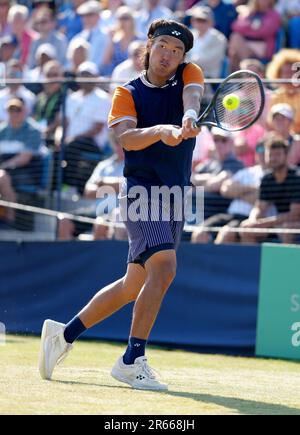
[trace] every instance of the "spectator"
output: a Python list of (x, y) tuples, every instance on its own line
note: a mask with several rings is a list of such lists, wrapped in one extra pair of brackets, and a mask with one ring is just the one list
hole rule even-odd
[(243, 164), (247, 167), (253, 166), (255, 163), (255, 152), (256, 146), (265, 135), (266, 131), (261, 125), (255, 123), (250, 127), (242, 131), (234, 133), (234, 139), (235, 153), (238, 159), (243, 162)]
[(194, 45), (189, 54), (190, 61), (199, 65), (202, 69), (204, 71), (205, 77), (212, 78), (216, 78), (220, 77), (223, 60), (226, 53), (227, 41), (224, 35), (213, 27), (213, 15), (209, 7), (198, 7), (193, 10), (191, 23), (194, 30)]
[[(8, 84), (4, 89), (0, 91), (0, 122), (7, 121), (7, 112), (6, 107), (9, 100), (15, 97), (21, 98), (25, 103), (26, 111), (27, 115), (31, 115), (35, 100), (35, 96), (26, 87), (21, 84)], [(6, 78), (18, 81), (21, 81), (23, 78), (23, 68), (21, 64), (16, 60), (12, 60), (7, 64), (6, 73)]]
[(292, 128), (293, 123), (295, 114), (293, 109), (289, 104), (281, 103), (283, 104), (278, 104), (272, 107), (271, 111), (270, 122), (270, 127), (272, 131), (289, 143), (289, 156), (288, 161), (290, 165), (300, 165), (300, 136), (295, 134)]
[(67, 49), (68, 42), (66, 37), (61, 33), (55, 30), (56, 23), (53, 14), (50, 9), (45, 8), (41, 8), (36, 12), (34, 23), (37, 30), (39, 34), (38, 38), (32, 43), (28, 61), (28, 65), (31, 70), (36, 66), (36, 59), (35, 54), (38, 48), (42, 45), (47, 43), (52, 45), (56, 49), (57, 57), (56, 59), (60, 62), (61, 66), (65, 64), (65, 60)]
[(118, 9), (125, 3), (121, 0), (108, 0), (107, 3), (107, 8), (101, 12), (100, 24), (101, 30), (107, 33), (113, 32), (117, 24), (117, 17), (116, 17)]
[[(16, 191), (25, 185), (40, 185), (41, 163), (40, 158), (42, 150), (41, 145), (41, 134), (35, 123), (31, 120), (27, 118), (26, 108), (23, 100), (17, 98), (13, 98), (6, 104), (8, 122), (0, 125), (0, 194), (6, 200), (16, 202)], [(12, 210), (7, 212), (6, 217), (9, 222), (14, 221), (14, 213)]]
[(77, 71), (80, 65), (88, 60), (91, 47), (89, 43), (85, 39), (79, 38), (75, 38), (69, 45), (67, 55), (68, 66), (64, 74), (65, 78), (69, 79), (69, 88), (75, 92), (79, 90), (79, 86), (75, 80)]
[(234, 4), (226, 3), (222, 0), (202, 0), (195, 5), (197, 6), (206, 6), (210, 7), (213, 13), (214, 19), (215, 28), (219, 31), (224, 34), (227, 39), (230, 37), (232, 30), (231, 31), (232, 24), (236, 19), (238, 14), (237, 13), (236, 8)]
[(120, 83), (124, 83), (135, 78), (135, 77), (139, 76), (144, 69), (143, 60), (143, 54), (145, 50), (145, 43), (141, 41), (133, 41), (129, 46), (128, 50), (129, 58), (116, 67), (113, 72), (111, 78), (112, 84), (111, 82), (110, 89), (111, 93), (113, 93), (116, 87), (120, 85)]
[(6, 36), (0, 39), (0, 62), (3, 64), (7, 64), (14, 56), (17, 50), (18, 45), (16, 39), (11, 36)]
[(119, 64), (128, 59), (128, 48), (130, 43), (138, 39), (135, 29), (135, 22), (131, 12), (129, 8), (124, 6), (120, 8), (116, 14), (117, 22), (117, 27), (112, 39), (108, 45), (104, 57), (101, 75), (111, 76), (112, 72)]
[[(266, 79), (266, 66), (260, 61), (256, 59), (244, 59), (240, 64), (240, 70), (249, 70), (257, 74), (262, 80)], [(265, 99), (265, 105), (264, 110), (260, 118), (257, 122), (261, 126), (266, 129), (268, 128), (268, 119), (270, 108), (270, 103), (272, 92), (266, 85), (264, 85)]]
[(196, 144), (193, 155), (193, 171), (198, 165), (200, 168), (200, 164), (204, 164), (208, 162), (212, 158), (214, 154), (215, 146), (212, 135), (208, 127), (203, 126), (199, 134), (196, 139)]
[(8, 15), (8, 23), (11, 25), (12, 33), (17, 43), (18, 47), (14, 55), (24, 66), (27, 61), (31, 47), (32, 41), (37, 39), (38, 35), (30, 28), (28, 24), (29, 18), (29, 10), (25, 6), (19, 5), (15, 5), (10, 8)]
[(99, 3), (94, 0), (89, 0), (81, 5), (78, 9), (78, 14), (82, 17), (83, 25), (83, 31), (73, 38), (71, 42), (77, 38), (84, 39), (90, 44), (89, 62), (90, 61), (96, 64), (98, 68), (98, 72), (100, 72), (103, 62), (105, 53), (109, 43), (109, 36), (101, 30), (99, 24), (101, 8)]
[(25, 78), (30, 84), (26, 87), (36, 94), (42, 92), (43, 88), (40, 82), (45, 79), (43, 68), (48, 62), (57, 58), (57, 53), (55, 47), (50, 44), (46, 43), (39, 46), (36, 52), (35, 56), (37, 65), (34, 69), (26, 71)]
[(231, 202), (221, 196), (220, 191), (223, 182), (228, 179), (239, 170), (243, 168), (243, 164), (238, 160), (234, 154), (233, 134), (217, 128), (213, 128), (211, 133), (215, 144), (215, 157), (206, 163), (196, 167), (192, 179), (193, 184), (197, 186), (202, 186), (205, 188), (204, 205), (205, 219), (219, 213), (225, 213), (230, 203)]
[[(68, 96), (66, 104), (67, 130), (67, 139), (66, 160), (68, 165), (65, 172), (66, 175), (65, 180), (66, 184), (77, 187), (80, 193), (82, 193), (85, 183), (90, 176), (97, 162), (103, 158), (103, 151), (107, 143), (107, 121), (110, 108), (110, 98), (106, 93), (97, 87), (95, 83), (81, 83), (79, 91)], [(93, 80), (98, 77), (97, 70), (97, 66), (89, 62), (85, 62), (78, 68), (78, 77)], [(89, 160), (82, 159), (82, 152), (94, 156), (94, 158)]]
[(265, 61), (270, 61), (275, 51), (275, 47), (276, 37), (281, 25), (281, 19), (279, 14), (274, 8), (275, 0), (251, 0), (249, 7), (243, 8), (243, 12), (239, 15), (238, 19), (233, 23), (232, 28), (234, 33), (230, 36), (229, 53), (232, 71), (237, 70), (242, 59), (249, 58), (256, 58)]
[(63, 77), (63, 72), (60, 64), (56, 61), (49, 61), (44, 67), (45, 80), (53, 80), (57, 79), (58, 81), (54, 83), (48, 83), (43, 85), (43, 92), (38, 95), (33, 114), (34, 119), (38, 122), (43, 133), (47, 146), (53, 148), (54, 144), (54, 139), (56, 130), (60, 123), (60, 113), (62, 102), (62, 90), (61, 81)]
[(0, 0), (0, 38), (11, 35), (11, 27), (7, 19), (10, 6), (10, 0)]
[[(84, 199), (88, 200), (86, 206), (86, 210), (83, 214), (84, 216), (96, 219), (97, 211), (98, 197), (99, 188), (105, 186), (109, 186), (113, 188), (116, 193), (119, 192), (119, 188), (123, 178), (124, 162), (124, 153), (120, 145), (114, 144), (115, 154), (111, 157), (99, 163), (94, 170), (90, 178), (87, 182), (84, 189)], [(109, 232), (111, 234), (113, 227), (103, 226), (103, 223), (95, 222), (93, 229), (91, 224), (84, 224), (70, 221), (69, 219), (63, 218), (59, 224), (59, 238), (62, 240), (71, 240), (83, 233), (88, 231), (93, 233), (93, 239), (97, 240), (109, 238)], [(112, 206), (115, 206), (115, 194), (112, 200)], [(91, 199), (94, 202), (92, 207), (90, 203)], [(82, 207), (84, 210), (84, 202)]]
[(82, 21), (81, 17), (78, 13), (78, 9), (86, 0), (71, 0), (71, 6), (73, 7), (67, 9), (61, 13), (58, 17), (58, 25), (60, 32), (66, 35), (66, 36), (69, 41), (79, 33), (81, 32), (83, 27), (82, 25)]
[(283, 17), (287, 20), (300, 15), (300, 5), (299, 0), (277, 0), (277, 3), (276, 8), (279, 13)]
[[(261, 229), (266, 229), (279, 228), (288, 229), (294, 225), (299, 223), (300, 217), (300, 176), (296, 169), (289, 167), (288, 162), (288, 151), (289, 147), (288, 143), (279, 138), (274, 137), (265, 142), (266, 152), (266, 164), (271, 171), (263, 177), (260, 188), (259, 198), (248, 220), (242, 222), (241, 229), (250, 229), (254, 228)], [(240, 232), (242, 243), (256, 243), (261, 242), (267, 239), (270, 233)], [(277, 214), (270, 217), (266, 217), (271, 206), (275, 206), (277, 210)], [(281, 233), (280, 238), (284, 243), (286, 240), (285, 235)], [(289, 242), (291, 239), (291, 235), (289, 235)]]
[[(262, 178), (265, 172), (264, 145), (260, 143), (256, 148), (256, 165), (250, 168), (246, 168), (239, 171), (232, 177), (225, 181), (221, 187), (221, 194), (232, 201), (226, 214), (218, 214), (203, 222), (202, 226), (194, 231), (192, 238), (192, 243), (208, 243), (215, 239), (215, 244), (232, 243), (236, 243), (240, 240), (238, 232), (232, 232), (230, 229), (239, 227), (240, 223), (249, 217), (258, 196), (259, 189)], [(204, 228), (215, 227), (224, 227), (218, 233), (205, 231)]]
[(89, 43), (84, 39), (79, 38), (75, 38), (69, 45), (67, 53), (68, 69), (68, 71), (75, 74), (81, 64), (89, 60), (89, 53), (91, 48)]
[(152, 22), (158, 19), (172, 19), (173, 15), (172, 11), (166, 7), (160, 6), (160, 0), (145, 0), (145, 3), (142, 8), (137, 15), (136, 19), (137, 27), (137, 33), (141, 35), (146, 40), (149, 27)]
[(295, 78), (298, 78), (297, 74), (297, 68), (300, 64), (300, 51), (293, 49), (284, 49), (275, 55), (267, 70), (267, 78), (271, 80), (284, 79), (291, 82), (290, 83), (278, 85), (278, 87), (271, 97), (270, 106), (281, 103), (287, 103), (295, 110), (295, 118), (293, 128), (295, 133), (300, 133), (300, 87), (291, 81)]

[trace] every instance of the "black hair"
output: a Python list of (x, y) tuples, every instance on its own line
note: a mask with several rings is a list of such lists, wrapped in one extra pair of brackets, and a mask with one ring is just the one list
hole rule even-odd
[[(180, 32), (183, 37), (179, 39), (184, 43), (185, 47), (185, 53), (191, 50), (194, 44), (194, 37), (192, 32), (188, 28), (188, 27), (181, 23), (177, 22), (173, 20), (166, 20), (162, 19), (160, 20), (155, 20), (150, 26), (148, 33), (148, 41), (154, 41), (155, 35), (159, 29), (165, 30), (170, 29), (176, 32)], [(148, 48), (147, 47), (144, 58), (144, 66), (147, 71), (149, 67), (149, 63), (150, 55)]]

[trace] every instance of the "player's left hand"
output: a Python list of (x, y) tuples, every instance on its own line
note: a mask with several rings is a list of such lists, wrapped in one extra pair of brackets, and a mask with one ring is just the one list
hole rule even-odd
[(194, 119), (190, 118), (186, 118), (183, 120), (182, 129), (182, 135), (183, 139), (188, 139), (197, 137), (197, 135), (201, 132), (201, 128), (194, 128), (193, 125), (195, 121)]

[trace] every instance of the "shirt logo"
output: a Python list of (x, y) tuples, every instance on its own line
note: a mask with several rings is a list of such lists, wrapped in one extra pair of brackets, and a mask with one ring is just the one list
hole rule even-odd
[(177, 85), (178, 81), (176, 80), (172, 82), (172, 85), (173, 87)]
[(179, 36), (181, 35), (181, 32), (175, 30), (171, 32), (173, 36), (174, 35)]

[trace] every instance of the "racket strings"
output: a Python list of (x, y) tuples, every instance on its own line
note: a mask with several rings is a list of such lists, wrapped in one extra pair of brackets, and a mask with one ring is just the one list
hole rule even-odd
[[(261, 113), (264, 102), (263, 90), (255, 77), (245, 73), (238, 73), (235, 77), (221, 85), (215, 107), (215, 115), (218, 122), (221, 127), (227, 130), (236, 131), (243, 129), (252, 124)], [(235, 110), (229, 110), (225, 108), (223, 103), (224, 97), (233, 94), (238, 97), (239, 105)]]

